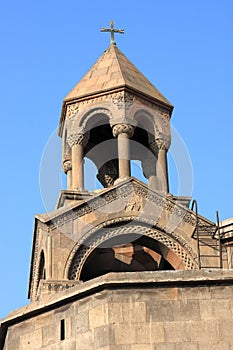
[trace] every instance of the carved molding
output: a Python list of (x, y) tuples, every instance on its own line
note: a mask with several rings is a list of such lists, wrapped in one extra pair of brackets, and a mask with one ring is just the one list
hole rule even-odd
[(171, 237), (166, 233), (162, 232), (154, 227), (149, 228), (141, 224), (127, 224), (125, 225), (113, 228), (108, 228), (104, 230), (100, 227), (92, 233), (91, 237), (87, 240), (81, 245), (76, 246), (76, 251), (70, 264), (68, 272), (68, 278), (71, 280), (79, 280), (81, 273), (82, 269), (87, 258), (92, 252), (96, 248), (102, 243), (107, 240), (114, 237), (121, 235), (131, 234), (142, 235), (152, 238), (161, 243), (173, 251), (174, 254), (179, 257), (183, 264), (186, 270), (197, 269), (197, 258), (196, 254), (192, 251), (187, 251), (186, 246), (185, 248), (186, 243), (177, 241)]
[(131, 138), (133, 136), (134, 132), (134, 127), (132, 125), (126, 124), (117, 124), (113, 126), (112, 130), (113, 132), (113, 136), (116, 137), (120, 134), (124, 133), (129, 134), (127, 135)]
[[(167, 211), (170, 215), (174, 215), (178, 218), (182, 218), (183, 221), (189, 224), (193, 227), (195, 227), (195, 215), (185, 208), (185, 207), (177, 205), (176, 203), (163, 196), (161, 196), (147, 188), (135, 183), (126, 184), (119, 187), (109, 192), (101, 194), (101, 197), (94, 198), (87, 203), (72, 209), (72, 210), (52, 219), (49, 223), (49, 232), (63, 225), (71, 220), (74, 220), (90, 213), (95, 210), (101, 209), (104, 206), (112, 202), (118, 198), (127, 198), (134, 193), (138, 195), (143, 197), (145, 201), (150, 201), (160, 208)], [(202, 222), (202, 219), (199, 219), (199, 222), (206, 226), (206, 222)]]

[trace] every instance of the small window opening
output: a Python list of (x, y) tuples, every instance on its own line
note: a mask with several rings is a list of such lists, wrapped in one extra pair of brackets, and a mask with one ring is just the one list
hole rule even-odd
[(64, 340), (65, 338), (65, 321), (63, 318), (60, 322), (60, 340)]

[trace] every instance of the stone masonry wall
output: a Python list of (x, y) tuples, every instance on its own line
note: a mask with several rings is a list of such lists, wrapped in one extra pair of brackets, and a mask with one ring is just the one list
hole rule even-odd
[(138, 286), (126, 285), (122, 287), (112, 286), (52, 310), (36, 316), (8, 328), (4, 350), (35, 350), (39, 349), (54, 350), (60, 349), (65, 350), (88, 350), (92, 349), (105, 350), (209, 350), (233, 350), (233, 286), (226, 283), (195, 283), (183, 285), (174, 283), (156, 287), (150, 285), (144, 281), (144, 286), (141, 282)]

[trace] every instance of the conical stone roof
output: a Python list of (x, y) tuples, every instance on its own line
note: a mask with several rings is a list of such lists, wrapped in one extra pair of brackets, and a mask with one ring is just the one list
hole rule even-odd
[(93, 95), (121, 88), (125, 88), (127, 87), (139, 93), (147, 96), (172, 107), (170, 103), (132, 63), (127, 58), (117, 47), (116, 45), (112, 44), (103, 54), (79, 82), (69, 93), (63, 101), (66, 102)]

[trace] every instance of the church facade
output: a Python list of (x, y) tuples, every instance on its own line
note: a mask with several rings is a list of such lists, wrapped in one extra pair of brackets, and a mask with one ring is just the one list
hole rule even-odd
[[(64, 100), (59, 125), (59, 135), (62, 139), (62, 165), (67, 178), (67, 189), (60, 192), (55, 211), (35, 216), (29, 286), (30, 304), (13, 312), (1, 321), (0, 336), (0, 348), (6, 350), (65, 349), (133, 350), (176, 350), (233, 349), (232, 331), (233, 319), (232, 220), (224, 224), (216, 224), (198, 214), (196, 202), (187, 197), (175, 196), (169, 193), (167, 154), (171, 143), (170, 122), (173, 106), (127, 58), (114, 43), (114, 28), (111, 24), (111, 43), (108, 48)], [(87, 191), (84, 187), (84, 180), (89, 174), (85, 173), (84, 158), (91, 160), (98, 170), (97, 178), (104, 188), (97, 190)], [(131, 165), (136, 159), (139, 163), (146, 182), (131, 176)]]

